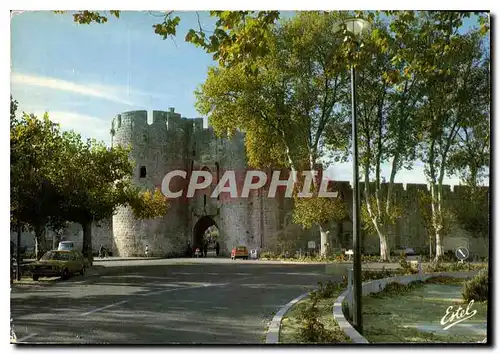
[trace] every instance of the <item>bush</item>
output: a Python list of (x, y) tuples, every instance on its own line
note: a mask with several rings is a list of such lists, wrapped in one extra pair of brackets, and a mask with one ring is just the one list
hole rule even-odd
[(466, 279), (443, 276), (439, 276), (437, 277), (433, 277), (426, 280), (425, 283), (430, 284), (434, 284), (453, 285), (462, 285)]
[(361, 261), (364, 262), (381, 262), (380, 256), (378, 255), (361, 255)]
[(462, 295), (465, 301), (469, 302), (472, 300), (480, 302), (487, 301), (488, 297), (488, 271), (482, 271), (477, 275), (473, 278), (465, 283), (462, 293)]
[(449, 271), (451, 270), (449, 265), (446, 265), (444, 264), (440, 261), (436, 262), (434, 261), (424, 267), (424, 272), (429, 273), (440, 272)]
[(344, 262), (346, 261), (348, 257), (344, 254), (340, 254), (335, 256), (335, 262)]
[(299, 332), (299, 337), (302, 342), (309, 343), (322, 343), (329, 342), (333, 341), (333, 336), (331, 332), (327, 330), (323, 324), (319, 319), (319, 311), (317, 307), (317, 303), (319, 299), (317, 296), (311, 296), (311, 300), (310, 304), (302, 304), (299, 309), (299, 313), (298, 318), (301, 324)]
[(402, 284), (395, 282), (394, 282), (387, 284), (385, 288), (381, 291), (377, 293), (371, 294), (371, 295), (376, 297), (381, 296), (393, 294), (398, 294), (407, 292), (416, 289), (417, 287), (421, 287), (424, 283), (420, 281), (414, 281), (407, 284)]
[(439, 261), (437, 262), (433, 262), (428, 265), (424, 266), (424, 271), (432, 273), (434, 272), (457, 271), (468, 271), (486, 269), (488, 264), (473, 264), (469, 262), (465, 262), (463, 263), (455, 261), (455, 262), (448, 264)]
[(413, 267), (412, 267), (411, 263), (406, 260), (406, 256), (403, 254), (401, 254), (400, 257), (399, 263), (402, 269), (405, 274), (414, 274), (418, 273), (418, 270)]
[(457, 259), (454, 251), (446, 251), (441, 258), (441, 260), (447, 262), (452, 262), (457, 260), (455, 259)]
[(318, 299), (323, 299), (330, 298), (337, 294), (340, 290), (344, 288), (346, 284), (340, 283), (333, 283), (329, 281), (325, 284), (321, 283), (323, 282), (318, 282), (318, 289), (313, 292), (313, 296), (320, 298)]
[(264, 251), (260, 254), (260, 258), (263, 259), (274, 259), (278, 257), (273, 253), (274, 252), (269, 251)]
[(401, 270), (389, 270), (384, 267), (380, 270), (373, 270), (365, 269), (367, 270), (362, 270), (362, 282), (392, 277), (404, 274)]

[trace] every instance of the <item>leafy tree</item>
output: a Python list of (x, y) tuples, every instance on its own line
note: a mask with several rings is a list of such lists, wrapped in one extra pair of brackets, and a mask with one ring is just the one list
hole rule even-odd
[[(249, 75), (245, 61), (228, 67), (210, 68), (207, 80), (196, 93), (198, 111), (209, 116), (210, 123), (218, 135), (230, 134), (238, 128), (246, 133), (245, 143), (250, 166), (254, 167), (285, 166), (298, 173), (305, 170), (317, 170), (325, 151), (335, 146), (346, 149), (347, 139), (325, 142), (326, 131), (345, 129), (345, 117), (338, 114), (335, 109), (346, 93), (346, 76), (343, 52), (337, 49), (342, 45), (344, 36), (336, 29), (342, 14), (336, 13), (321, 14), (317, 12), (300, 13), (293, 20), (285, 21), (274, 29), (266, 44), (268, 51), (265, 55), (250, 60), (259, 68)], [(307, 225), (311, 225), (307, 210), (316, 208), (322, 203), (322, 210), (334, 217), (338, 203), (328, 198), (309, 198), (297, 204), (305, 209), (295, 215), (295, 221)], [(326, 239), (325, 219), (320, 212), (315, 223), (322, 234), (322, 239)], [(312, 183), (315, 191), (320, 190), (315, 178)], [(322, 254), (327, 252), (322, 241)]]
[[(209, 29), (202, 27), (199, 18), (199, 13), (195, 12), (198, 18), (198, 27), (189, 29), (185, 37), (185, 41), (200, 47), (208, 53), (213, 54), (214, 59), (222, 66), (232, 65), (246, 59), (253, 59), (267, 53), (269, 49), (266, 45), (268, 39), (272, 34), (272, 29), (279, 19), (281, 15), (280, 11), (209, 11), (210, 16), (216, 19), (214, 27)], [(162, 21), (153, 25), (154, 32), (164, 39), (171, 38), (177, 35), (177, 29), (181, 20), (173, 11), (163, 11)], [(108, 21), (109, 16), (120, 18), (121, 10), (109, 10), (109, 15), (105, 12), (83, 10), (73, 13), (74, 21), (79, 24), (104, 23)], [(475, 12), (479, 18), (480, 30), (483, 35), (489, 32), (489, 18), (487, 13)], [(412, 11), (385, 11), (385, 15), (401, 14), (400, 19), (404, 21), (412, 16)], [(364, 11), (355, 11), (356, 15), (364, 14)], [(404, 29), (404, 23), (400, 23), (400, 29)], [(54, 11), (63, 15), (64, 11)], [(378, 12), (368, 12), (369, 16)], [(464, 16), (470, 16), (470, 13), (464, 13)], [(253, 64), (253, 69), (257, 68)]]
[(61, 144), (58, 134), (58, 127), (50, 121), (47, 114), (41, 120), (33, 115), (24, 114), (20, 119), (12, 120), (13, 116), (11, 112), (11, 129), (10, 133), (11, 147), (11, 220), (20, 230), (23, 224), (33, 230), (35, 234), (35, 252), (38, 257), (38, 247), (46, 224), (50, 222), (61, 202), (61, 198), (56, 187), (57, 177), (54, 173), (59, 167)]
[(81, 224), (83, 231), (83, 245), (82, 253), (87, 257), (92, 257), (92, 244), (91, 227), (93, 222), (97, 222), (111, 217), (118, 206), (130, 206), (137, 218), (151, 218), (163, 215), (167, 212), (168, 206), (166, 199), (158, 190), (153, 193), (146, 191), (142, 192), (132, 184), (133, 165), (129, 158), (129, 150), (119, 146), (108, 148), (101, 142), (90, 139), (83, 143), (79, 135), (73, 132), (65, 132), (63, 136), (64, 140), (64, 149), (62, 153), (63, 163), (58, 170), (61, 193), (64, 197), (64, 203), (61, 209), (61, 214), (64, 219)]
[(159, 188), (156, 188), (153, 192), (148, 190), (142, 191), (137, 187), (133, 187), (129, 186), (127, 190), (127, 205), (131, 207), (135, 217), (138, 219), (151, 219), (165, 215), (169, 208), (168, 201)]
[(163, 215), (168, 211), (168, 202), (159, 190), (153, 191), (142, 191), (130, 181), (134, 168), (129, 158), (129, 150), (119, 147), (108, 149), (105, 145), (94, 140), (83, 142), (80, 136), (73, 132), (60, 133), (58, 125), (51, 122), (46, 113), (42, 120), (33, 115), (25, 114), (20, 119), (16, 119), (17, 102), (11, 98), (11, 219), (19, 232), (23, 224), (35, 232), (35, 254), (38, 249), (45, 227), (49, 226), (57, 232), (69, 221), (80, 223), (83, 229), (83, 254), (89, 258), (92, 252), (91, 235), (91, 223), (111, 217), (118, 206), (130, 206), (137, 218), (147, 219)]
[[(415, 149), (418, 141), (415, 137), (415, 106), (419, 97), (418, 78), (408, 73), (406, 62), (392, 60), (395, 54), (402, 46), (402, 40), (396, 36), (379, 15), (373, 17), (373, 28), (371, 36), (363, 38), (358, 69), (357, 88), (359, 139), (361, 170), (364, 179), (363, 192), (363, 203), (361, 207), (361, 216), (365, 230), (378, 235), (380, 243), (380, 258), (386, 262), (391, 257), (388, 242), (388, 234), (392, 226), (403, 213), (403, 205), (395, 204), (394, 183), (397, 172), (404, 168), (409, 168), (415, 159)], [(389, 162), (391, 166), (389, 179), (386, 190), (382, 189), (382, 184), (386, 181), (381, 177), (382, 166)], [(345, 111), (351, 111), (350, 101), (346, 106)]]
[(436, 259), (443, 255), (442, 239), (443, 234), (442, 225), (443, 195), (442, 186), (445, 173), (451, 169), (450, 164), (452, 152), (457, 143), (460, 127), (467, 127), (469, 121), (476, 114), (470, 109), (481, 85), (474, 78), (474, 70), (480, 60), (481, 54), (478, 38), (472, 35), (454, 40), (455, 50), (453, 57), (449, 59), (453, 69), (446, 73), (446, 78), (433, 82), (433, 86), (427, 86), (428, 100), (423, 106), (422, 110), (425, 117), (423, 121), (426, 131), (422, 148), (424, 152), (424, 161), (426, 165), (426, 173), (431, 185), (431, 194), (433, 198), (433, 219), (436, 236)]
[(12, 94), (10, 97), (10, 124), (11, 130), (18, 122), (16, 116), (16, 112), (18, 107), (18, 103), (17, 101), (13, 99)]
[[(417, 157), (417, 147), (421, 152), (420, 157), (427, 162), (433, 161), (434, 171), (440, 162), (435, 159), (436, 152), (430, 153), (423, 146), (432, 146), (431, 150), (435, 149), (435, 143), (426, 144), (425, 139), (436, 140), (438, 135), (429, 134), (429, 125), (440, 126), (444, 134), (455, 135), (457, 126), (450, 130), (447, 125), (453, 119), (439, 123), (435, 120), (423, 124), (422, 112), (429, 107), (429, 101), (433, 102), (436, 109), (456, 105), (447, 112), (470, 123), (476, 115), (462, 105), (458, 108), (459, 100), (479, 92), (464, 92), (459, 85), (466, 77), (452, 77), (456, 69), (469, 76), (467, 67), (475, 66), (474, 54), (459, 59), (461, 50), (465, 49), (470, 41), (468, 36), (457, 33), (464, 17), (469, 17), (470, 13), (417, 12), (413, 11), (385, 11), (382, 17), (380, 12), (368, 13), (359, 12), (358, 16), (371, 17), (374, 29), (369, 37), (362, 38), (362, 46), (353, 62), (357, 69), (358, 120), (361, 169), (364, 176), (364, 198), (361, 214), (365, 230), (378, 234), (380, 241), (381, 260), (388, 260), (390, 254), (386, 236), (395, 222), (403, 213), (404, 205), (394, 205), (396, 199), (393, 192), (395, 176), (402, 168), (410, 168)], [(449, 210), (444, 210), (441, 196), (437, 197), (437, 188), (433, 187), (434, 195), (434, 232), (442, 233)], [(382, 190), (381, 163), (390, 162), (390, 174), (386, 189)], [(444, 156), (443, 173), (447, 171), (446, 148), (440, 150)], [(442, 177), (433, 176), (435, 184), (442, 185)], [(344, 106), (345, 115), (351, 110), (349, 101)], [(479, 36), (477, 30), (473, 36), (477, 44)], [(474, 50), (471, 44), (469, 53)]]
[(293, 219), (294, 223), (302, 225), (305, 228), (310, 228), (314, 226), (318, 226), (320, 231), (320, 248), (321, 256), (326, 256), (330, 251), (329, 246), (329, 231), (326, 229), (328, 224), (333, 221), (337, 223), (343, 222), (348, 217), (348, 210), (344, 200), (338, 197), (336, 198), (329, 198), (321, 197), (315, 192), (311, 198), (294, 198), (294, 204)]
[[(429, 247), (429, 257), (432, 257), (433, 252), (432, 248), (435, 243), (435, 232), (433, 220), (432, 207), (432, 197), (429, 191), (419, 191), (417, 198), (418, 212), (422, 221), (427, 234)], [(442, 230), (443, 234), (448, 234), (456, 223), (457, 223), (455, 211), (451, 202), (447, 202), (442, 207)]]
[[(450, 151), (450, 165), (449, 172), (460, 176), (461, 182), (472, 188), (480, 185), (484, 182), (490, 162), (490, 105), (491, 101), (490, 92), (490, 58), (488, 52), (483, 59), (471, 68), (467, 83), (462, 86), (461, 94), (463, 98), (469, 100), (470, 104), (462, 108), (462, 111), (466, 111), (465, 119), (460, 126), (457, 133), (457, 141)], [(478, 38), (472, 40), (480, 40)]]
[(487, 238), (489, 235), (489, 211), (490, 207), (489, 200), (489, 191), (488, 187), (476, 186), (467, 186), (466, 190), (460, 194), (460, 198), (456, 200), (452, 207), (452, 210), (456, 219), (457, 224), (466, 231), (474, 238)]
[(490, 60), (488, 54), (480, 66), (475, 68), (473, 75), (470, 81), (474, 89), (472, 93), (475, 97), (470, 97), (470, 105), (465, 108), (470, 112), (465, 116), (469, 119), (461, 126), (457, 133), (457, 142), (452, 148), (450, 154), (449, 171), (459, 175), (462, 183), (467, 187), (454, 204), (453, 209), (459, 225), (474, 237), (484, 238), (489, 235), (489, 189), (482, 186), (487, 175), (490, 162), (490, 123), (489, 118), (490, 94), (489, 72)]
[(397, 38), (402, 38), (404, 45), (400, 51), (396, 51), (393, 62), (407, 62), (406, 74), (416, 76), (421, 82), (421, 98), (417, 104), (417, 111), (419, 124), (419, 157), (425, 164), (425, 173), (431, 188), (432, 219), (436, 245), (436, 260), (443, 255), (443, 244), (442, 239), (445, 235), (445, 209), (443, 201), (443, 178), (450, 169), (450, 156), (457, 141), (457, 135), (461, 126), (465, 126), (476, 114), (472, 112), (470, 103), (474, 98), (479, 87), (474, 84), (475, 68), (479, 66), (484, 52), (481, 47), (481, 34), (487, 26), (484, 17), (480, 18), (481, 29), (474, 29), (464, 34), (460, 32), (464, 18), (470, 17), (471, 13), (461, 12), (395, 12), (391, 27)]

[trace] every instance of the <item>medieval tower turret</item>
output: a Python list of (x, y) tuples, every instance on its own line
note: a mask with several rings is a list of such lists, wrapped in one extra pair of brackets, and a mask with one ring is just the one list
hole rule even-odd
[(194, 170), (210, 171), (213, 176), (213, 184), (190, 199), (182, 198), (169, 200), (170, 208), (165, 216), (151, 220), (137, 220), (129, 208), (120, 207), (112, 218), (113, 230), (113, 253), (120, 256), (142, 255), (147, 244), (152, 254), (165, 255), (183, 255), (188, 245), (195, 246), (200, 245), (203, 232), (209, 227), (215, 224), (219, 228), (221, 248), (225, 253), (238, 244), (245, 244), (255, 248), (262, 248), (263, 228), (271, 225), (263, 225), (262, 220), (278, 220), (273, 217), (262, 217), (263, 212), (269, 201), (259, 202), (256, 197), (227, 199), (211, 198), (211, 194), (223, 173), (228, 170), (235, 171), (240, 178), (247, 166), (242, 133), (238, 133), (230, 139), (218, 139), (211, 128), (204, 128), (202, 119), (189, 119), (183, 118), (171, 108), (168, 112), (153, 111), (152, 124), (148, 124), (147, 111), (133, 111), (119, 114), (112, 120), (112, 145), (131, 146), (130, 157), (135, 165), (133, 181), (141, 188), (150, 190), (161, 187), (162, 180), (167, 173), (174, 170), (186, 171), (188, 178)]

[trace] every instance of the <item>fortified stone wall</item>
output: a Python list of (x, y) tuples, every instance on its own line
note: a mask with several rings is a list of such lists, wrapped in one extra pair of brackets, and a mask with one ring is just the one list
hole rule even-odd
[[(197, 121), (190, 120), (183, 118), (171, 108), (169, 112), (153, 111), (153, 123), (148, 124), (146, 111), (137, 111), (127, 112), (119, 115), (113, 120), (111, 133), (113, 146), (119, 145), (132, 147), (131, 158), (135, 163), (134, 181), (138, 186), (150, 190), (156, 187), (160, 187), (163, 178), (168, 171), (181, 169), (188, 170), (189, 149), (192, 142), (193, 129), (196, 129)], [(185, 250), (185, 245), (189, 242), (188, 231), (188, 205), (182, 200), (172, 200), (170, 204), (170, 210), (165, 216), (151, 220), (137, 220), (129, 208), (119, 208), (117, 212), (113, 217), (113, 227), (114, 253), (120, 256), (133, 256), (142, 255), (147, 244), (152, 255), (181, 255)]]
[[(284, 197), (283, 191), (279, 191), (276, 198), (267, 198), (267, 187), (253, 193), (247, 198), (228, 198), (224, 193), (217, 199), (209, 197), (225, 171), (236, 171), (239, 178), (245, 178), (243, 173), (248, 167), (244, 144), (244, 134), (238, 132), (230, 139), (217, 138), (212, 128), (204, 128), (202, 119), (186, 119), (171, 108), (168, 112), (152, 111), (152, 122), (148, 124), (148, 113), (144, 111), (133, 111), (120, 114), (113, 119), (111, 126), (112, 145), (130, 146), (132, 150), (130, 157), (135, 163), (133, 182), (144, 189), (159, 188), (166, 173), (173, 170), (184, 170), (189, 173), (186, 181), (171, 182), (178, 189), (185, 188), (190, 175), (195, 170), (208, 170), (214, 175), (213, 184), (192, 199), (181, 198), (170, 200), (170, 209), (166, 215), (152, 220), (136, 220), (129, 208), (119, 208), (114, 216), (99, 227), (93, 225), (93, 247), (95, 251), (102, 245), (113, 250), (114, 255), (125, 257), (143, 255), (147, 244), (152, 255), (165, 256), (179, 256), (184, 254), (188, 245), (194, 246), (197, 242), (194, 230), (209, 218), (219, 229), (221, 250), (226, 256), (235, 245), (244, 244), (251, 248), (271, 250), (278, 252), (300, 248), (306, 250), (308, 241), (315, 241), (319, 248), (320, 235), (316, 228), (306, 229), (292, 223), (293, 199)], [(419, 212), (417, 197), (420, 190), (428, 192), (427, 184), (394, 184), (395, 199), (404, 207), (405, 213), (389, 231), (389, 248), (411, 247), (421, 251), (426, 251), (428, 236)], [(336, 249), (352, 247), (352, 189), (349, 181), (335, 181), (335, 188), (348, 206), (350, 216), (341, 222), (330, 222), (329, 244)], [(444, 240), (445, 249), (454, 249), (465, 244), (473, 252), (487, 255), (489, 243), (471, 238), (465, 231), (456, 228)], [(379, 237), (362, 232), (362, 243), (365, 253), (379, 253)], [(82, 231), (80, 225), (72, 224), (64, 233), (64, 237), (69, 240), (82, 241)], [(449, 186), (444, 186), (444, 200), (459, 199), (465, 187), (457, 186), (452, 190)], [(31, 248), (34, 244), (33, 234), (24, 233), (21, 244)], [(381, 184), (381, 191), (385, 195), (389, 184)], [(360, 183), (360, 193), (362, 197), (365, 184)], [(16, 233), (11, 231), (11, 240), (16, 241)], [(375, 188), (372, 182), (369, 188)], [(50, 232), (47, 239), (51, 239)]]
[[(60, 237), (48, 228), (42, 237), (44, 241), (40, 247), (44, 249), (52, 248), (54, 238), (56, 246), (59, 241), (75, 241), (77, 245), (81, 245), (83, 241), (83, 230), (80, 224), (74, 223), (69, 223), (68, 227), (64, 229), (60, 235)], [(104, 220), (99, 223), (92, 223), (93, 252), (98, 252), (101, 245), (111, 250), (113, 244), (113, 240), (112, 236), (113, 232), (111, 219)], [(29, 252), (33, 252), (35, 245), (34, 232), (22, 232), (21, 237), (21, 247), (26, 247)], [(17, 232), (11, 230), (10, 237), (12, 242), (17, 243)]]

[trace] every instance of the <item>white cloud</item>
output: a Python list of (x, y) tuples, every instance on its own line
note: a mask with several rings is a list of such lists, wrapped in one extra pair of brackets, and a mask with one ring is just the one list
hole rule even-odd
[[(110, 136), (111, 122), (110, 120), (97, 117), (70, 112), (62, 111), (49, 111), (48, 113), (50, 120), (60, 124), (60, 129), (64, 131), (68, 131), (72, 130), (81, 135), (83, 139), (94, 138), (100, 141), (104, 141), (109, 147), (111, 139)], [(45, 112), (41, 111), (35, 111), (34, 114), (38, 117), (42, 117)]]
[(78, 94), (88, 96), (95, 97), (107, 100), (132, 106), (134, 105), (134, 103), (119, 96), (115, 87), (109, 87), (102, 85), (84, 85), (64, 80), (48, 77), (17, 73), (12, 73), (11, 78), (11, 83), (14, 84), (29, 86), (35, 86)]
[(130, 86), (104, 85), (105, 84), (87, 83), (84, 84), (55, 78), (29, 74), (17, 73), (15, 72), (11, 74), (11, 84), (25, 91), (30, 87), (54, 90), (102, 99), (109, 101), (139, 108), (143, 108), (153, 100), (165, 100), (173, 96), (167, 93), (150, 92), (135, 89)]

